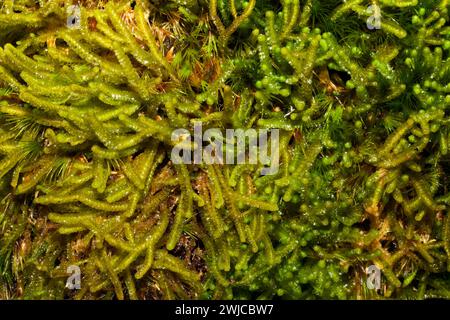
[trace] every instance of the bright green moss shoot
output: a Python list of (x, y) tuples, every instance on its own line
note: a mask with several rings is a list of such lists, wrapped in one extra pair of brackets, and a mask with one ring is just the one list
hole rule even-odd
[[(75, 11), (69, 0), (7, 0), (0, 2), (0, 299), (399, 299), (450, 298), (450, 144), (450, 32), (448, 0), (378, 1), (340, 0), (187, 0), (128, 0), (80, 1)], [(172, 130), (179, 128), (192, 129), (199, 120), (205, 128), (280, 128), (280, 168), (275, 175), (261, 176), (261, 165), (174, 165), (170, 160)], [(83, 277), (81, 290), (65, 289), (68, 266), (79, 266)], [(367, 288), (365, 269), (372, 264), (381, 269), (381, 290)]]

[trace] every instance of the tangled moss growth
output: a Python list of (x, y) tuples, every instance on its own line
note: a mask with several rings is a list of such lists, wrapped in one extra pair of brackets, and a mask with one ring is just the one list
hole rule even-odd
[[(401, 299), (450, 298), (450, 144), (450, 33), (448, 0), (345, 1), (331, 0), (168, 0), (99, 0), (1, 0), (0, 7), (0, 299), (352, 299)], [(174, 165), (170, 160), (173, 129), (193, 127), (200, 120), (206, 128), (280, 128), (280, 167), (276, 175), (261, 176), (262, 165)], [(380, 290), (367, 289), (365, 269), (374, 264), (383, 272)], [(65, 289), (68, 266), (81, 267), (81, 290)], [(366, 9), (371, 5), (380, 10), (379, 29), (366, 26), (374, 11)], [(71, 17), (70, 5), (78, 5), (79, 16)]]

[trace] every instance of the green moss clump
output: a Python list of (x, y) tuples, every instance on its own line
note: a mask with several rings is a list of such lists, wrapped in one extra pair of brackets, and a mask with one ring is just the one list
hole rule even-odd
[[(76, 7), (63, 0), (4, 0), (0, 12), (0, 299), (417, 299), (450, 297), (449, 141), (450, 137), (450, 26), (447, 0), (421, 1), (379, 1), (375, 9), (371, 1), (282, 0), (278, 1), (193, 0), (79, 1)], [(183, 128), (193, 132), (196, 122), (202, 122), (204, 129), (279, 129), (280, 168), (275, 175), (260, 175), (264, 165), (175, 164), (170, 161), (173, 130)], [(382, 276), (380, 290), (367, 289), (365, 269), (372, 264), (380, 268)], [(65, 288), (68, 266), (80, 266), (82, 283), (80, 291)]]

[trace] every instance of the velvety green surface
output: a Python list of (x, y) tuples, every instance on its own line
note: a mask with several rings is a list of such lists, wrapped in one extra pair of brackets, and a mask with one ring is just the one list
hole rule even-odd
[[(2, 0), (0, 6), (0, 299), (19, 299), (407, 299), (450, 298), (450, 163), (449, 143), (450, 125), (450, 48), (449, 1), (387, 0), (372, 1), (356, 0), (261, 0), (79, 1), (80, 28), (73, 28), (71, 1), (51, 0)], [(194, 122), (201, 121), (204, 129), (280, 129), (280, 167), (277, 175), (261, 176), (262, 165), (173, 165), (170, 160), (172, 131), (179, 128), (193, 130)], [(64, 288), (69, 265), (81, 267), (81, 290)], [(381, 270), (381, 289), (367, 289), (365, 269), (373, 264)], [(381, 18), (374, 16), (374, 8), (380, 9)]]

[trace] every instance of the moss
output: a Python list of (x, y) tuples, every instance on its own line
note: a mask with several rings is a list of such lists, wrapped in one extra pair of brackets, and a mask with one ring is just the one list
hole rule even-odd
[[(449, 194), (450, 31), (447, 1), (377, 1), (381, 16), (380, 29), (367, 28), (367, 19), (371, 19), (370, 1), (252, 1), (218, 0), (164, 1), (79, 1), (80, 24), (67, 24), (69, 2), (60, 0), (4, 1), (0, 14), (0, 299), (330, 299), (449, 298), (450, 243)], [(193, 133), (196, 122), (202, 122), (205, 129), (280, 129), (280, 166), (277, 174), (261, 176), (262, 165), (174, 164), (170, 161), (173, 131), (181, 127)], [(366, 285), (366, 267), (374, 264), (382, 271), (381, 290), (370, 290)], [(68, 266), (80, 266), (82, 289), (75, 291), (65, 288)]]

